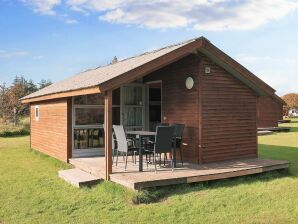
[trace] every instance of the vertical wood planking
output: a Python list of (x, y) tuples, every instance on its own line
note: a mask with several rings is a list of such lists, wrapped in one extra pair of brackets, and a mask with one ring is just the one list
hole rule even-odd
[(105, 96), (104, 115), (105, 115), (104, 118), (105, 136), (105, 179), (108, 180), (110, 179), (110, 175), (112, 172), (112, 90), (109, 90), (105, 92)]

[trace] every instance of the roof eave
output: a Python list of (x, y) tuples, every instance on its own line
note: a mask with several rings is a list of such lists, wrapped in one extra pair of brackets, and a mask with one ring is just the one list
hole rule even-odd
[(27, 98), (21, 98), (21, 103), (25, 104), (26, 103), (30, 103), (35, 102), (48, 100), (60, 98), (70, 97), (74, 96), (91, 94), (100, 93), (102, 92), (98, 86), (94, 86), (92, 87), (91, 87), (79, 89), (67, 91), (54, 93), (52, 94), (43, 95), (35, 97)]
[(287, 105), (287, 104), (282, 98), (275, 94), (271, 97), (274, 99), (274, 100), (283, 105)]
[(259, 95), (274, 95), (275, 90), (268, 85), (236, 61), (223, 52), (215, 46), (207, 39), (203, 37), (201, 37), (191, 42), (155, 59), (129, 71), (96, 86), (86, 88), (67, 91), (38, 96), (36, 97), (21, 99), (22, 103), (27, 103), (58, 98), (97, 93), (101, 93), (107, 90), (112, 90), (117, 88), (124, 84), (129, 83), (135, 80), (143, 77), (163, 67), (180, 59), (189, 54), (199, 51), (206, 55), (209, 58), (252, 89)]

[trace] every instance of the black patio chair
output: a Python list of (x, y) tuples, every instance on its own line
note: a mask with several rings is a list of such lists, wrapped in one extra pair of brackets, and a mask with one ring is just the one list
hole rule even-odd
[(174, 127), (174, 140), (173, 144), (176, 144), (176, 151), (177, 153), (179, 148), (179, 150), (180, 158), (182, 166), (183, 166), (183, 159), (182, 146), (181, 148), (182, 144), (183, 132), (184, 132), (185, 126), (184, 124), (173, 124), (170, 126)]
[[(143, 138), (143, 140), (142, 144), (144, 147), (144, 152), (146, 156), (147, 166), (148, 168), (148, 162), (151, 163), (151, 156), (153, 153), (152, 144), (155, 140), (155, 137), (150, 137), (146, 138)], [(166, 127), (170, 125), (169, 123), (157, 123), (155, 129), (156, 131), (156, 128), (162, 126), (162, 127)], [(165, 161), (167, 158), (166, 152), (164, 155), (164, 164), (165, 166)], [(148, 159), (149, 157), (149, 161)], [(161, 162), (161, 159), (160, 160)]]
[(166, 154), (167, 153), (171, 153), (171, 161), (172, 171), (173, 169), (173, 160), (172, 145), (174, 134), (174, 127), (166, 126), (157, 126), (156, 131), (155, 142), (152, 142), (153, 146), (153, 160), (155, 167), (155, 172), (157, 172), (156, 161), (156, 156), (159, 155), (161, 161), (161, 155), (162, 153)]

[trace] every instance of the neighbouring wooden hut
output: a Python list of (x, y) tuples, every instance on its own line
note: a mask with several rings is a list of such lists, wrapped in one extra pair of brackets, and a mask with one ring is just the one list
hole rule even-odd
[(148, 130), (157, 122), (175, 123), (182, 123), (186, 125), (183, 139), (184, 143), (183, 148), (186, 162), (200, 164), (242, 158), (254, 158), (258, 156), (257, 143), (257, 101), (271, 95), (276, 91), (215, 46), (205, 38), (201, 37), (122, 60), (109, 65), (86, 71), (56, 83), (23, 98), (21, 102), (30, 104), (31, 112), (31, 147), (63, 161), (76, 157), (105, 156), (107, 179), (111, 171), (112, 124), (123, 124), (127, 130)]
[(286, 104), (280, 97), (275, 94), (271, 96), (262, 96), (258, 98), (257, 103), (257, 124), (258, 128), (278, 127), (278, 121), (283, 119), (283, 108)]

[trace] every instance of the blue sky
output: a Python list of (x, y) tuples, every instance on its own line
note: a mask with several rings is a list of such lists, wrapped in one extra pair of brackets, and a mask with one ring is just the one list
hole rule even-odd
[(10, 84), (15, 75), (22, 75), (37, 82), (43, 78), (50, 79), (55, 82), (84, 70), (107, 64), (116, 56), (120, 59), (170, 44), (186, 40), (195, 37), (204, 36), (225, 52), (231, 56), (276, 89), (278, 94), (282, 95), (288, 92), (298, 92), (297, 78), (298, 64), (298, 2), (293, 0), (191, 0), (187, 1), (179, 0), (154, 0), (150, 1), (122, 0), (13, 0), (0, 0), (0, 82)]

